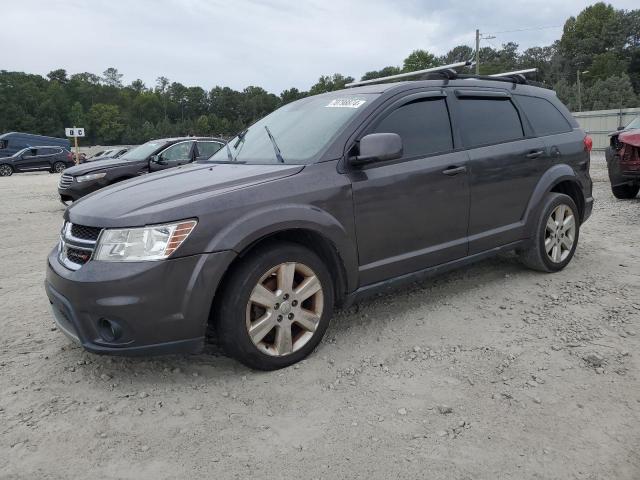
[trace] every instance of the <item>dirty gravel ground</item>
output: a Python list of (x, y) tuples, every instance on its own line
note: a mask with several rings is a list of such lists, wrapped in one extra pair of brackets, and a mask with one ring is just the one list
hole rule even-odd
[(566, 270), (553, 276), (524, 270), (511, 255), (489, 260), (339, 313), (317, 351), (299, 366), (272, 373), (253, 372), (211, 350), (202, 355), (143, 359), (102, 358), (82, 351), (54, 329), (43, 288), (46, 252), (55, 244), (63, 210), (56, 198), (57, 175), (26, 174), (0, 179), (1, 225), (4, 236), (0, 275), (0, 478), (14, 478), (287, 478), (624, 479), (640, 479), (640, 199), (619, 202), (610, 195), (603, 159), (593, 161), (596, 204), (593, 216), (584, 226), (575, 258)]

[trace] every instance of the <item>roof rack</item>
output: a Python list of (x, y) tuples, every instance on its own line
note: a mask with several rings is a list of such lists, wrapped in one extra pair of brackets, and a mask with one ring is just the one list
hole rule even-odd
[(450, 80), (458, 78), (463, 79), (475, 79), (507, 82), (521, 84), (528, 84), (525, 74), (537, 72), (538, 68), (533, 68), (488, 75), (464, 74), (458, 73), (454, 68), (469, 66), (473, 66), (475, 63), (471, 61), (463, 62), (411, 72), (403, 73), (390, 76), (350, 83), (345, 85), (346, 88), (362, 85), (380, 83), (391, 80), (420, 76), (423, 79), (430, 79), (443, 78), (446, 80)]
[(404, 73), (383, 77), (367, 80), (352, 82), (345, 85), (346, 88), (357, 86), (370, 84), (381, 83), (386, 81), (412, 77), (435, 73), (441, 73), (448, 78), (452, 74), (457, 75), (454, 69), (467, 66), (472, 66), (474, 63), (470, 61), (465, 61), (452, 64)]

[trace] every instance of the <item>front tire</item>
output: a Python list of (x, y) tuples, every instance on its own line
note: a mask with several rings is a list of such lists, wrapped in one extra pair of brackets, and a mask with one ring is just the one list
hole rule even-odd
[(546, 272), (557, 272), (566, 267), (571, 260), (577, 247), (579, 237), (580, 219), (578, 208), (572, 198), (567, 195), (558, 193), (549, 193), (545, 198), (541, 212), (536, 224), (532, 243), (527, 249), (520, 252), (522, 262), (528, 267), (535, 270)]
[(331, 275), (326, 265), (313, 251), (294, 243), (271, 243), (252, 252), (237, 264), (219, 294), (220, 299), (214, 312), (218, 337), (226, 353), (251, 368), (262, 370), (273, 370), (291, 365), (301, 360), (311, 353), (321, 340), (328, 326), (334, 307), (334, 288)]
[(0, 177), (11, 176), (13, 173), (13, 169), (11, 165), (6, 164), (2, 164), (1, 166), (0, 164)]
[(630, 185), (626, 184), (624, 185), (620, 185), (611, 187), (613, 195), (618, 199), (634, 199), (640, 190), (640, 185)]

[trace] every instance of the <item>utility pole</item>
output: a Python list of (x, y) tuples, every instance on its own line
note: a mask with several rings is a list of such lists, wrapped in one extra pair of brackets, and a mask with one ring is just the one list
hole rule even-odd
[(495, 38), (495, 36), (484, 36), (483, 37), (479, 30), (480, 29), (476, 29), (476, 38), (475, 61), (475, 69), (476, 75), (480, 75), (480, 54), (479, 56), (480, 40), (483, 39), (489, 40)]
[(479, 68), (480, 62), (479, 53), (480, 37), (480, 33), (479, 29), (476, 29), (476, 38), (475, 65), (476, 75), (479, 75)]
[(589, 70), (581, 72), (579, 69), (577, 72), (577, 86), (578, 106), (578, 111), (581, 113), (582, 109), (581, 86), (580, 75), (589, 73)]

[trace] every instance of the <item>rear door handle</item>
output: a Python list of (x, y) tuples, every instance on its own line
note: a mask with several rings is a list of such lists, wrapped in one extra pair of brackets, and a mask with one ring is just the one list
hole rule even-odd
[(537, 158), (545, 153), (544, 152), (543, 150), (539, 150), (537, 151), (533, 151), (527, 154), (526, 157), (527, 158), (532, 159)]
[(465, 166), (451, 166), (453, 167), (449, 167), (443, 171), (442, 172), (444, 175), (453, 176), (457, 175), (461, 173), (465, 173), (467, 171), (467, 167)]

